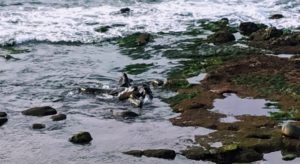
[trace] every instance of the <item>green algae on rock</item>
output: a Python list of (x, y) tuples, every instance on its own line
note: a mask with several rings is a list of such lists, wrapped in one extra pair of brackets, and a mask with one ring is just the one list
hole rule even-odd
[(152, 157), (166, 159), (170, 159), (170, 160), (175, 158), (176, 156), (176, 152), (174, 150), (164, 149), (149, 149), (145, 150), (133, 150), (125, 152), (123, 153), (125, 154), (134, 156), (139, 157), (144, 156), (148, 157)]
[[(294, 144), (291, 144), (291, 138), (282, 138), (280, 127), (278, 124), (281, 119), (273, 119), (272, 114), (271, 117), (263, 116), (253, 116), (247, 115), (237, 116), (238, 122), (228, 123), (220, 122), (220, 118), (226, 117), (224, 115), (209, 111), (212, 107), (212, 102), (218, 97), (222, 97), (222, 94), (230, 91), (242, 96), (247, 96), (265, 98), (274, 102), (278, 102), (277, 106), (282, 110), (279, 112), (291, 112), (294, 119), (298, 119), (300, 106), (298, 98), (298, 81), (300, 76), (296, 70), (296, 66), (293, 59), (284, 59), (276, 57), (263, 55), (244, 55), (222, 59), (222, 64), (217, 65), (212, 69), (208, 70), (208, 74), (205, 79), (201, 81), (201, 84), (192, 86), (187, 88), (180, 88), (178, 96), (172, 98), (176, 101), (169, 102), (174, 111), (180, 112), (181, 116), (169, 119), (174, 125), (185, 126), (199, 126), (219, 130), (207, 135), (195, 137), (196, 142), (203, 147), (192, 147), (182, 151), (183, 155), (190, 159), (201, 160), (207, 160), (219, 163), (224, 163), (224, 161), (230, 161), (226, 163), (241, 162), (251, 162), (263, 159), (263, 153), (267, 153), (285, 149), (296, 149), (300, 145), (300, 141), (293, 140)], [(212, 147), (207, 143), (213, 143), (216, 142), (221, 142), (223, 146), (219, 148)]]

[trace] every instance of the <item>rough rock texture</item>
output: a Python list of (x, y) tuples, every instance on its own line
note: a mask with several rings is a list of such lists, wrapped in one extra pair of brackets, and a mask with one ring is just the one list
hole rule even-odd
[(64, 120), (68, 117), (64, 114), (57, 114), (59, 115), (55, 115), (51, 116), (51, 119), (54, 121), (59, 121)]
[(219, 31), (215, 33), (209, 36), (208, 35), (208, 40), (215, 44), (221, 44), (230, 42), (235, 41), (235, 37), (234, 36), (231, 32), (227, 31)]
[(69, 137), (69, 141), (75, 144), (85, 144), (90, 143), (90, 140), (91, 142), (93, 138), (91, 136), (89, 132), (80, 132), (76, 134), (74, 134), (70, 139)]
[[(289, 137), (283, 137), (279, 123), (283, 119), (289, 119), (300, 120), (300, 94), (299, 90), (300, 86), (300, 79), (299, 65), (297, 58), (286, 59), (273, 56), (261, 55), (251, 55), (232, 58), (225, 61), (220, 65), (209, 71), (204, 80), (198, 85), (194, 85), (184, 88), (177, 89), (178, 95), (169, 102), (174, 111), (180, 112), (181, 115), (170, 120), (174, 125), (185, 126), (199, 126), (211, 129), (215, 129), (216, 131), (207, 135), (199, 136), (195, 136), (195, 141), (202, 147), (189, 147), (181, 153), (188, 158), (198, 160), (207, 160), (219, 163), (250, 162), (263, 159), (263, 153), (266, 153), (282, 150), (287, 150), (291, 151), (299, 156), (300, 144), (300, 140)], [(272, 101), (277, 102), (282, 111), (271, 113), (271, 117), (244, 115), (235, 117), (240, 121), (231, 123), (221, 122), (220, 119), (226, 115), (210, 111), (213, 107), (213, 103), (216, 98), (222, 98), (224, 93), (235, 93), (241, 97), (265, 98)], [(210, 143), (216, 142), (221, 142), (223, 146), (219, 148), (211, 147)]]
[(42, 116), (53, 115), (57, 113), (57, 111), (53, 108), (49, 106), (45, 106), (41, 107), (36, 107), (28, 109), (24, 111), (22, 111), (23, 116), (24, 115), (31, 116), (37, 116), (41, 117)]
[(46, 127), (45, 124), (35, 123), (32, 125), (32, 129), (44, 129)]
[(271, 19), (280, 19), (285, 17), (281, 14), (275, 14), (273, 15), (272, 15), (268, 18)]
[(259, 27), (257, 26), (258, 25), (252, 22), (242, 22), (239, 27), (240, 33), (244, 35), (249, 35), (253, 33), (254, 32), (258, 31), (259, 29)]
[(176, 156), (176, 152), (174, 150), (164, 149), (149, 149), (147, 150), (133, 150), (125, 152), (124, 153), (124, 154), (131, 155), (138, 157), (144, 156), (151, 157), (166, 159), (174, 159)]

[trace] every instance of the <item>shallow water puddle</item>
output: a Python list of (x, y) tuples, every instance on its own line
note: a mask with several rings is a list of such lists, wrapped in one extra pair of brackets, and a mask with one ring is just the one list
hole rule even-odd
[(214, 106), (213, 111), (219, 112), (228, 115), (232, 116), (241, 115), (249, 115), (264, 116), (262, 115), (269, 116), (270, 111), (271, 112), (276, 112), (279, 110), (277, 109), (272, 107), (272, 108), (265, 106), (268, 104), (273, 103), (264, 99), (243, 98), (238, 97), (236, 94), (227, 93), (223, 95), (226, 97), (223, 99), (216, 99), (213, 104)]
[(220, 122), (227, 123), (231, 123), (239, 121), (238, 119), (237, 119), (233, 116), (228, 116), (224, 118), (220, 118)]
[(294, 54), (266, 54), (270, 56), (275, 56), (281, 58), (288, 58), (288, 59), (293, 57), (294, 56), (296, 55)]
[(274, 163), (279, 164), (296, 164), (300, 163), (300, 158), (297, 158), (293, 160), (289, 161), (284, 161), (282, 158), (282, 153), (280, 151), (276, 151), (276, 152), (269, 153), (264, 155), (264, 161), (260, 161), (256, 163), (265, 164), (276, 164)]

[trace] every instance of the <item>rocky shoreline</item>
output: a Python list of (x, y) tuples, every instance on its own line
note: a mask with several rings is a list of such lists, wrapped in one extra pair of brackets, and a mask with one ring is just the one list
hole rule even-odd
[[(186, 59), (181, 61), (180, 65), (169, 71), (167, 79), (162, 89), (176, 91), (176, 96), (164, 99), (172, 108), (174, 112), (182, 113), (178, 116), (170, 120), (174, 126), (191, 126), (208, 128), (216, 131), (207, 135), (202, 135), (195, 136), (195, 145), (202, 145), (189, 147), (179, 152), (167, 149), (133, 150), (123, 153), (139, 157), (143, 156), (170, 159), (174, 159), (177, 153), (194, 160), (212, 161), (218, 163), (251, 162), (263, 159), (263, 154), (276, 151), (282, 151), (283, 159), (290, 160), (300, 156), (300, 141), (297, 136), (298, 132), (286, 132), (281, 130), (282, 124), (288, 120), (293, 120), (292, 126), (300, 126), (300, 100), (300, 57), (300, 33), (285, 29), (281, 29), (251, 22), (242, 22), (239, 27), (230, 25), (227, 18), (217, 21), (199, 20), (199, 26), (191, 26), (189, 31), (175, 35), (199, 36), (203, 30), (210, 31), (209, 35), (205, 38), (190, 38), (177, 44), (176, 49), (171, 46), (153, 46), (155, 50), (161, 50), (164, 57), (171, 59)], [(272, 113), (268, 116), (239, 115), (235, 117), (240, 121), (228, 123), (219, 120), (225, 118), (225, 114), (212, 111), (214, 99), (223, 99), (225, 93), (234, 93), (242, 97), (263, 98), (277, 103), (274, 105), (281, 111)], [(152, 58), (147, 53), (146, 45), (153, 43), (157, 35), (146, 33), (136, 33), (126, 37), (114, 39), (112, 42), (120, 46), (122, 53), (134, 59), (143, 59)], [(50, 118), (54, 121), (59, 121), (67, 119), (67, 115), (59, 113), (53, 108), (49, 106), (31, 108), (22, 112), (25, 115), (38, 117), (52, 115)], [(122, 71), (134, 75), (149, 71), (155, 64), (139, 63), (126, 66)], [(78, 144), (86, 144), (91, 142), (93, 138), (89, 132), (79, 132), (69, 139), (70, 142)], [(200, 84), (190, 84), (186, 79), (204, 72), (208, 74)], [(8, 121), (6, 113), (0, 113), (0, 127)], [(47, 125), (36, 123), (32, 125), (32, 129), (43, 129)], [(277, 54), (293, 54), (292, 58), (278, 58)], [(104, 33), (112, 27), (102, 27), (98, 31)], [(128, 115), (134, 118), (139, 116), (131, 113), (121, 113), (121, 115)], [(210, 143), (221, 143), (221, 147), (213, 147)], [(276, 15), (271, 19), (279, 19), (284, 16)], [(235, 44), (243, 44), (244, 46), (238, 48)], [(92, 93), (99, 92), (93, 89)], [(11, 58), (4, 57), (7, 61)], [(169, 35), (161, 33), (160, 35)]]

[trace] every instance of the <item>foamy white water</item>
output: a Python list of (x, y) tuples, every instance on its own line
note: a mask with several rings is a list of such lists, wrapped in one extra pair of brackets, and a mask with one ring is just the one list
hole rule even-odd
[[(273, 26), (295, 28), (300, 26), (300, 1), (292, 0), (286, 0), (282, 1), (278, 0), (250, 0), (246, 1), (236, 0), (170, 0), (154, 3), (132, 2), (126, 6), (122, 3), (117, 3), (115, 5), (100, 3), (82, 6), (83, 2), (78, 0), (78, 5), (68, 6), (68, 2), (59, 1), (54, 5), (46, 5), (42, 3), (30, 6), (19, 4), (11, 6), (3, 4), (0, 8), (0, 43), (14, 42), (21, 43), (29, 41), (74, 42), (91, 43), (101, 41), (104, 39), (121, 36), (127, 33), (131, 33), (135, 31), (159, 32), (178, 31), (184, 31), (188, 25), (199, 19), (218, 19), (224, 17), (229, 18), (232, 23), (238, 23), (241, 21), (251, 21), (263, 23)], [(95, 32), (95, 28), (105, 25), (113, 25), (115, 24), (124, 24), (125, 26), (112, 28), (106, 33), (101, 33)], [(130, 7), (133, 11), (128, 17), (117, 13), (121, 7)], [(268, 19), (269, 16), (278, 13), (283, 14), (286, 18), (278, 20), (272, 20)]]

